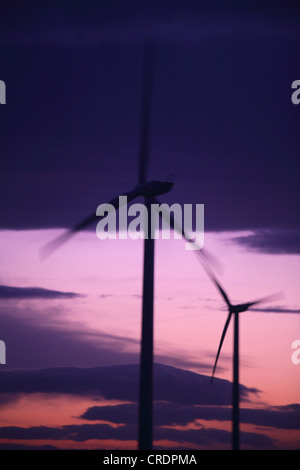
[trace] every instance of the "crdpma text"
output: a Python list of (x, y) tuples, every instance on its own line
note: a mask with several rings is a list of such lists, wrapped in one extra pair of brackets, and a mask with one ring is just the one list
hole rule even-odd
[[(204, 244), (204, 204), (196, 204), (195, 209), (195, 232), (193, 229), (193, 204), (183, 204), (183, 210), (180, 204), (174, 204), (170, 206), (166, 203), (160, 204), (151, 204), (150, 223), (149, 222), (149, 216), (147, 207), (141, 203), (136, 203), (127, 208), (127, 196), (119, 196), (118, 223), (118, 232), (117, 229), (117, 212), (114, 206), (110, 204), (103, 204), (99, 205), (96, 211), (96, 215), (102, 218), (97, 224), (96, 231), (97, 237), (102, 240), (107, 239), (116, 239), (118, 234), (118, 239), (127, 239), (128, 237), (132, 239), (143, 239), (148, 238), (159, 239), (160, 215), (162, 220), (161, 227), (162, 239), (170, 239), (172, 231), (174, 239), (182, 239), (182, 230), (189, 240), (186, 244), (186, 250), (200, 250)], [(172, 230), (171, 217), (171, 212), (173, 215), (174, 225), (177, 230)], [(128, 223), (128, 217), (133, 217), (135, 218)], [(151, 224), (151, 232), (149, 237), (148, 228)]]
[[(187, 465), (194, 464), (198, 465), (195, 456), (186, 454), (185, 455), (177, 454), (151, 454), (147, 456), (147, 464), (153, 465), (157, 465), (159, 464), (163, 465), (168, 464), (176, 464), (174, 465), (182, 464)], [(146, 460), (136, 457), (138, 456), (134, 457), (128, 456), (129, 457), (115, 456), (111, 453), (110, 456), (106, 456), (103, 460), (103, 464), (108, 465), (123, 465), (130, 466), (131, 468), (135, 467), (136, 463), (144, 462)]]

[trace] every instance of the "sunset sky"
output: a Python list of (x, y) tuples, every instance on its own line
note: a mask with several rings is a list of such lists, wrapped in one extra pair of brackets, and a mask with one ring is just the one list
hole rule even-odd
[[(157, 42), (157, 56), (151, 118), (149, 180), (173, 178), (174, 189), (160, 198), (161, 203), (204, 204), (204, 247), (220, 261), (216, 273), (232, 302), (245, 302), (280, 292), (281, 297), (240, 314), (241, 447), (245, 449), (300, 449), (300, 364), (292, 363), (293, 342), (300, 339), (300, 318), (299, 119), (300, 107), (291, 102), (291, 82), (300, 78), (299, 55), (299, 13), (292, 2), (279, 2), (271, 8), (245, 3), (235, 8), (225, 1), (212, 7), (205, 2), (164, 2), (153, 3), (145, 1), (97, 2), (89, 9), (60, 2), (36, 3), (4, 2), (0, 31), (1, 57), (0, 79), (6, 82), (7, 102), (0, 110), (1, 165), (0, 204), (0, 339), (6, 343), (6, 364), (0, 364), (0, 449), (44, 448), (91, 449), (137, 448), (137, 410), (141, 324), (143, 240), (98, 240), (95, 225), (75, 236), (44, 261), (40, 256), (41, 247), (115, 197), (137, 184), (140, 125), (142, 44), (150, 34)], [(186, 250), (184, 241), (158, 239), (155, 246), (154, 369), (154, 443), (156, 448), (231, 449), (232, 323), (225, 339), (213, 384), (209, 379), (227, 314), (223, 299), (192, 251)]]

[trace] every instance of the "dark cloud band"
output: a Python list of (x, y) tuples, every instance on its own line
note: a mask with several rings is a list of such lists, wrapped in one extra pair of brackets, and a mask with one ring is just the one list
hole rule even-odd
[(0, 299), (48, 299), (71, 298), (79, 297), (82, 295), (77, 293), (69, 292), (65, 292), (53, 290), (37, 287), (15, 287), (11, 286), (1, 285), (0, 288)]
[[(73, 394), (81, 396), (98, 396), (108, 399), (114, 399), (137, 402), (138, 398), (139, 378), (139, 364), (89, 368), (53, 368), (38, 370), (23, 370), (1, 371), (0, 393), (56, 393)], [(228, 405), (231, 401), (231, 385), (229, 381), (216, 378), (214, 386), (210, 385), (210, 377), (173, 367), (155, 363), (154, 370), (155, 400), (186, 404), (217, 405)], [(240, 391), (242, 400), (246, 400), (253, 394), (259, 393), (256, 389), (251, 389), (241, 385)]]

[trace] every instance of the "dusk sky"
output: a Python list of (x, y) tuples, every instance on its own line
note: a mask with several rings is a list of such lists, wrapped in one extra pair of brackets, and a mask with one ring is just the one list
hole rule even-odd
[[(300, 242), (299, 191), (300, 105), (292, 103), (292, 82), (300, 78), (300, 11), (295, 2), (245, 2), (159, 1), (109, 1), (85, 3), (4, 1), (1, 6), (0, 47), (0, 79), (6, 83), (6, 104), (0, 110), (1, 165), (0, 170), (0, 339), (6, 344), (6, 364), (0, 364), (0, 449), (136, 449), (142, 296), (143, 240), (97, 239), (95, 222), (43, 261), (40, 256), (41, 247), (97, 210), (98, 206), (135, 187), (138, 180), (143, 43), (150, 36), (156, 43), (155, 77), (151, 112), (148, 180), (173, 180), (173, 190), (159, 197), (160, 202), (184, 204), (204, 204), (204, 247), (219, 260), (218, 278), (233, 302), (245, 302), (280, 292), (282, 296), (240, 315), (241, 449), (300, 449), (300, 363), (292, 362), (293, 343), (300, 340)], [(210, 377), (227, 313), (222, 297), (200, 264), (195, 252), (186, 250), (184, 241), (158, 239), (155, 246), (154, 365), (154, 444), (156, 449), (231, 449), (231, 404), (233, 325), (229, 326), (212, 386)]]

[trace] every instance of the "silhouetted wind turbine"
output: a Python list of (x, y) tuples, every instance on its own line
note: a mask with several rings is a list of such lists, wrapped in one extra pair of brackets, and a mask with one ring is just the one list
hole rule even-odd
[[(155, 53), (155, 45), (151, 42), (145, 42), (143, 60), (141, 128), (138, 176), (138, 184), (133, 190), (120, 194), (127, 197), (128, 203), (139, 196), (143, 196), (148, 212), (148, 236), (144, 241), (144, 262), (143, 285), (141, 346), (140, 373), (138, 440), (139, 449), (152, 450), (152, 435), (153, 379), (153, 309), (154, 287), (154, 236), (152, 238), (151, 209), (155, 196), (166, 193), (171, 190), (173, 183), (169, 182), (154, 181), (146, 182), (149, 150), (149, 122), (153, 88)], [(84, 229), (96, 221), (100, 222), (101, 218), (94, 213), (72, 229), (45, 246), (42, 251), (42, 256), (47, 256), (76, 233)], [(119, 207), (119, 195), (109, 202), (116, 211)]]
[(250, 302), (239, 304), (233, 304), (231, 303), (227, 294), (224, 289), (216, 278), (211, 269), (207, 265), (206, 268), (207, 272), (216, 286), (225, 302), (228, 309), (228, 314), (222, 334), (217, 353), (213, 369), (211, 380), (212, 381), (214, 376), (218, 360), (221, 350), (232, 315), (234, 315), (234, 328), (233, 351), (233, 376), (232, 415), (232, 446), (233, 450), (239, 450), (240, 443), (239, 440), (239, 314), (246, 311), (253, 306), (265, 302), (281, 297), (281, 294), (275, 294)]
[[(233, 426), (232, 431), (232, 447), (235, 451), (239, 449), (239, 314), (258, 304), (276, 299), (282, 298), (282, 293), (274, 294), (254, 301), (241, 304), (233, 304), (231, 303), (227, 294), (214, 274), (211, 268), (211, 264), (218, 265), (218, 260), (202, 248), (196, 251), (196, 253), (199, 257), (202, 265), (213, 282), (216, 286), (225, 302), (228, 308), (228, 315), (222, 334), (213, 369), (211, 381), (213, 380), (214, 375), (221, 350), (226, 334), (232, 315), (234, 315), (234, 341), (233, 364), (233, 395), (232, 422)], [(191, 242), (190, 236), (184, 232), (183, 228), (177, 223), (172, 215), (170, 217), (170, 225), (172, 229), (178, 231), (186, 240)], [(166, 213), (162, 212), (160, 217), (168, 217)], [(158, 205), (159, 201), (155, 197), (155, 201)]]

